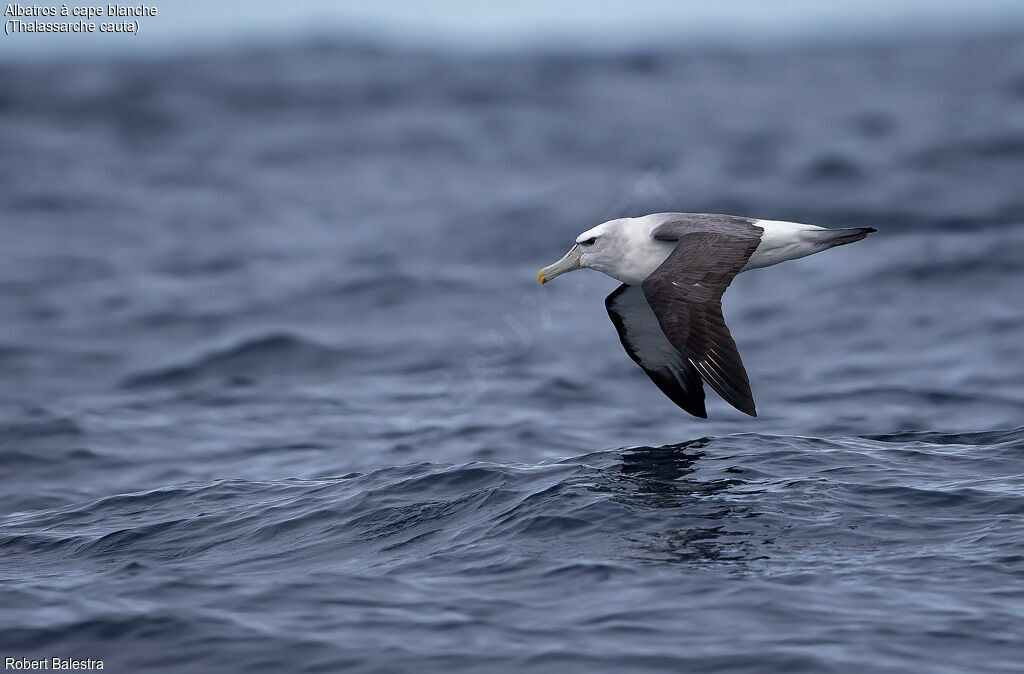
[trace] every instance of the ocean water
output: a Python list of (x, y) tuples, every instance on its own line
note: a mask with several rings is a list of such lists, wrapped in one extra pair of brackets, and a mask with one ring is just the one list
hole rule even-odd
[[(0, 65), (0, 251), (0, 657), (102, 658), (108, 672), (331, 672), (360, 671), (1020, 672), (1024, 646), (1024, 37), (764, 52), (686, 51), (468, 56), (326, 44), (143, 59)], [(760, 417), (748, 419), (709, 394), (709, 421), (692, 419), (665, 399), (623, 352), (602, 303), (616, 282), (587, 271), (536, 287), (536, 269), (561, 257), (579, 231), (612, 217), (670, 210), (722, 212), (880, 230), (863, 242), (738, 277), (726, 295), (725, 312), (750, 375)]]

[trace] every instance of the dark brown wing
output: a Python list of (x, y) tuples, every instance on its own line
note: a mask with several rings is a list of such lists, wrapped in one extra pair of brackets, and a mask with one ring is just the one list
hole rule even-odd
[(760, 242), (760, 228), (738, 223), (733, 232), (699, 231), (678, 235), (676, 249), (642, 284), (643, 292), (669, 342), (689, 360), (707, 383), (732, 406), (749, 415), (756, 416), (756, 410), (747, 375), (737, 349), (722, 316), (721, 297), (733, 278), (745, 264)]
[(624, 349), (666, 396), (689, 414), (706, 419), (705, 395), (701, 378), (693, 364), (668, 341), (640, 287), (622, 284), (606, 298), (605, 303), (610, 317), (617, 331)]
[(753, 236), (760, 237), (764, 229), (757, 225), (757, 220), (749, 217), (720, 214), (698, 213), (664, 213), (659, 215), (662, 219), (659, 225), (652, 234), (653, 238), (660, 240), (678, 240), (682, 235), (700, 231), (724, 234), (731, 236), (742, 237)]

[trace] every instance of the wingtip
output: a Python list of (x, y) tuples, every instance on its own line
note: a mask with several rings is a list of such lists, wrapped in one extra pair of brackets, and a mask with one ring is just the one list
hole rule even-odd
[(748, 401), (740, 401), (734, 402), (730, 400), (725, 400), (728, 402), (737, 410), (751, 417), (755, 418), (758, 416), (755, 404), (752, 399)]
[(690, 400), (680, 400), (673, 396), (669, 396), (672, 401), (678, 407), (691, 416), (702, 419), (707, 419), (708, 417), (707, 411), (702, 398), (699, 402), (701, 404), (694, 404), (694, 401)]

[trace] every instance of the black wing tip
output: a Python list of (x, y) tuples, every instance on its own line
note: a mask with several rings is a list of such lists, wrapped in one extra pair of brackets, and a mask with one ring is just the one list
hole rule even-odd
[[(672, 397), (672, 401), (679, 407), (692, 416), (702, 419), (707, 419), (708, 416), (703, 399), (699, 407), (684, 404)], [(748, 405), (744, 403), (737, 403), (726, 399), (724, 400), (738, 411), (753, 418), (757, 418), (758, 414), (756, 408), (752, 402)]]
[(702, 403), (699, 408), (697, 407), (685, 405), (677, 400), (672, 399), (672, 402), (689, 415), (701, 419), (707, 419), (708, 415), (706, 409)]
[(678, 379), (667, 370), (658, 370), (648, 369), (642, 366), (648, 376), (662, 392), (677, 406), (692, 416), (707, 419), (706, 403), (703, 387), (698, 375), (693, 390), (689, 391), (679, 383)]
[(755, 404), (752, 398), (737, 400), (730, 398), (723, 397), (723, 399), (737, 410), (751, 417), (755, 418), (758, 416)]
[[(701, 419), (707, 419), (708, 415), (705, 407), (703, 404), (698, 408), (692, 408), (677, 401), (673, 400), (676, 405), (692, 416)], [(752, 406), (748, 407), (730, 403), (734, 408), (742, 413), (754, 418), (759, 417), (756, 408)]]
[(753, 400), (736, 400), (729, 397), (722, 396), (723, 400), (738, 411), (751, 417), (755, 418), (758, 416), (756, 408)]
[(702, 419), (707, 419), (708, 417), (705, 405), (703, 400), (701, 400), (700, 406), (691, 408), (681, 405), (677, 402), (676, 404), (687, 413), (694, 417)]

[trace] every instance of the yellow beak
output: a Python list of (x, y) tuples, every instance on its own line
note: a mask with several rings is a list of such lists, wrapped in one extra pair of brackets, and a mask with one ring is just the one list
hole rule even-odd
[(577, 244), (562, 258), (556, 262), (540, 270), (537, 275), (537, 282), (542, 286), (547, 282), (560, 275), (581, 267), (581, 257), (582, 253), (579, 245)]

